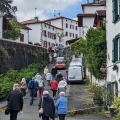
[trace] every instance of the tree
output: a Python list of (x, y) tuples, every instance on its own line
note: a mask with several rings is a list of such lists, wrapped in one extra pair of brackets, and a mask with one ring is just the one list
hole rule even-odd
[(17, 7), (15, 6), (11, 6), (11, 5), (13, 2), (13, 0), (0, 0), (0, 12), (3, 14), (5, 14), (5, 17), (8, 18), (12, 18), (16, 19), (15, 15), (14, 15), (17, 10)]
[(15, 40), (20, 37), (21, 33), (20, 28), (21, 30), (21, 26), (19, 26), (16, 24), (18, 23), (13, 20), (9, 20), (9, 22), (12, 28), (12, 30), (6, 30), (3, 32), (3, 36), (4, 38), (8, 38), (14, 40)]
[(106, 44), (106, 33), (105, 26), (103, 30), (103, 28), (95, 28), (97, 29), (91, 28), (87, 31), (86, 37), (85, 41), (83, 38), (71, 44), (71, 50), (76, 50), (79, 54), (84, 53), (85, 55), (85, 63), (90, 72), (97, 78), (100, 79), (105, 77), (105, 73), (102, 73), (100, 70), (101, 66), (106, 64), (106, 47), (107, 49)]

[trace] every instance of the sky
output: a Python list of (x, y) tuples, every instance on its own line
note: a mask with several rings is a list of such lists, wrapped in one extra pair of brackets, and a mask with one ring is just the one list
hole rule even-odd
[[(87, 3), (88, 0), (13, 0), (13, 6), (17, 6), (18, 9), (16, 13), (17, 20), (20, 22), (27, 20), (34, 19), (35, 15), (36, 16), (40, 19), (38, 20), (44, 20), (49, 19), (54, 17), (54, 15), (55, 13), (57, 17), (59, 12), (61, 16), (73, 19), (76, 19), (77, 21), (77, 14), (82, 13), (82, 12), (81, 4)], [(89, 0), (89, 2), (91, 2), (94, 0)]]

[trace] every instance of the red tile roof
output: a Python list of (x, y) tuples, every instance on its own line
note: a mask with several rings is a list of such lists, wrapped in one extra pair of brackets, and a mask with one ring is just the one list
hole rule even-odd
[(30, 19), (32, 20), (27, 20), (19, 23), (23, 24), (29, 24), (41, 22), (39, 19), (38, 21), (35, 19)]
[(22, 27), (22, 29), (31, 30), (32, 30), (32, 29), (18, 22), (17, 21), (17, 25)]

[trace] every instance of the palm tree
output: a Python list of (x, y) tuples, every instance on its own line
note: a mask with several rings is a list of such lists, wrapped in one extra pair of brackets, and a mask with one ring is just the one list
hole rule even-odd
[(0, 0), (0, 12), (3, 14), (8, 18), (12, 18), (16, 19), (15, 15), (14, 15), (17, 10), (17, 7), (15, 6), (11, 6), (11, 5), (13, 2), (13, 0)]

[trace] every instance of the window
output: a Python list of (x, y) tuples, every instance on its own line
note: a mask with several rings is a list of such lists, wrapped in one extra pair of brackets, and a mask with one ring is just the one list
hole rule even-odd
[(66, 32), (66, 36), (68, 36), (68, 32)]
[(73, 34), (73, 39), (74, 37), (74, 32)]
[(77, 31), (77, 27), (76, 25), (76, 29)]
[(68, 24), (66, 22), (66, 28), (68, 28)]
[(48, 32), (48, 39), (50, 36), (50, 32)]
[(70, 30), (71, 28), (72, 24), (71, 26), (70, 24)]
[(78, 38), (78, 35), (76, 33), (76, 38)]
[(54, 34), (54, 41), (56, 38), (56, 34)]
[(21, 34), (20, 37), (20, 41), (23, 42), (24, 42), (24, 34)]
[(120, 0), (112, 0), (112, 4), (113, 8), (112, 10), (113, 18), (113, 23), (117, 22), (120, 18)]
[(71, 33), (69, 33), (70, 38), (71, 37)]
[(44, 30), (44, 36), (46, 36), (46, 30)]
[(118, 61), (120, 61), (120, 34), (116, 35), (112, 42), (112, 62), (114, 63)]
[(74, 26), (73, 24), (73, 28), (74, 30)]
[(43, 25), (46, 27), (46, 24)]
[(50, 25), (49, 28), (50, 30)]

